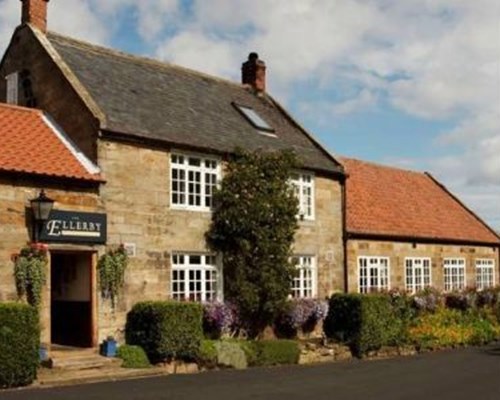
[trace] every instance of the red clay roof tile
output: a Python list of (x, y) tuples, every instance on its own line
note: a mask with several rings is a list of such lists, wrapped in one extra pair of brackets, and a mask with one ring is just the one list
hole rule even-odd
[(340, 158), (341, 162), (344, 166), (348, 175), (346, 186), (347, 206), (347, 231), (350, 233), (396, 237), (431, 239), (464, 242), (500, 244), (500, 239), (491, 229), (429, 174), (389, 167), (347, 158)]
[(4, 104), (0, 104), (0, 171), (25, 173), (64, 178), (92, 181), (102, 181), (100, 174), (90, 170), (81, 162), (71, 150), (69, 146), (62, 141), (51, 126), (50, 120), (42, 111), (38, 110)]

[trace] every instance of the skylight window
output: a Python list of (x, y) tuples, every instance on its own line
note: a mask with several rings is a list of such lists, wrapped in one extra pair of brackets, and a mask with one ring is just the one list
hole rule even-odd
[(250, 123), (253, 126), (262, 133), (266, 133), (274, 135), (274, 130), (253, 108), (233, 103), (235, 107)]

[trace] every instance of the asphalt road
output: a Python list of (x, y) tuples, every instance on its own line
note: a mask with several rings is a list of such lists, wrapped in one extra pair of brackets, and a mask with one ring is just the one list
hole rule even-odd
[(224, 370), (193, 375), (182, 375), (104, 383), (49, 389), (26, 389), (14, 391), (0, 392), (0, 400), (72, 400), (76, 399), (103, 400), (162, 400), (181, 400), (270, 399), (275, 400), (312, 399), (316, 400), (327, 399), (342, 400), (346, 399), (387, 400), (397, 399), (412, 400), (462, 400), (500, 400), (500, 343), (484, 348), (474, 348), (427, 354), (406, 358), (372, 361), (356, 361), (324, 365), (250, 369), (243, 371)]

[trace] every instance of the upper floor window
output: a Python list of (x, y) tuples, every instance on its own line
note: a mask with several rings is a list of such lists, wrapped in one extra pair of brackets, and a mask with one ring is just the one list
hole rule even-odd
[(250, 107), (239, 104), (233, 103), (233, 105), (258, 132), (269, 136), (276, 137), (274, 128), (273, 128), (259, 115), (257, 111)]
[(405, 261), (406, 283), (406, 290), (412, 293), (420, 291), (426, 288), (431, 286), (431, 258), (406, 258)]
[(465, 288), (465, 259), (461, 258), (448, 258), (443, 261), (444, 271), (444, 290), (446, 291), (461, 290)]
[(389, 274), (390, 262), (388, 257), (369, 257), (364, 256), (358, 257), (359, 279), (359, 292), (364, 293), (377, 292), (389, 289)]
[(8, 104), (12, 104), (17, 105), (19, 100), (19, 75), (17, 71), (6, 76), (6, 101)]
[(495, 286), (495, 276), (494, 278), (495, 263), (493, 259), (478, 259), (475, 261), (476, 269), (476, 285), (477, 289), (481, 290)]
[(295, 256), (292, 260), (296, 267), (297, 271), (292, 283), (292, 297), (297, 298), (312, 298), (316, 296), (317, 290), (317, 283), (316, 260), (314, 256)]
[(220, 170), (220, 163), (217, 159), (190, 155), (182, 154), (171, 154), (171, 205), (176, 208), (182, 208), (196, 210), (209, 210), (212, 206), (213, 194), (221, 175)]
[(171, 290), (171, 295), (174, 300), (205, 301), (210, 301), (221, 300), (222, 294), (221, 275), (214, 255), (192, 254), (183, 254), (180, 253), (172, 255)]
[(298, 199), (299, 203), (299, 215), (301, 219), (314, 220), (315, 216), (314, 201), (314, 175), (307, 173), (296, 173), (292, 175), (291, 181)]

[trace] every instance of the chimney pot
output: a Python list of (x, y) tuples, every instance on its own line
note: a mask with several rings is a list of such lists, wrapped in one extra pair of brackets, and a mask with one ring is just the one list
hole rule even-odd
[(242, 65), (242, 83), (250, 85), (257, 93), (261, 93), (265, 92), (266, 88), (266, 66), (264, 61), (260, 60), (258, 54), (255, 52), (251, 52), (248, 57), (248, 61), (244, 62)]
[(45, 33), (47, 30), (47, 9), (49, 0), (21, 0), (22, 4), (22, 11), (21, 24), (30, 24)]

